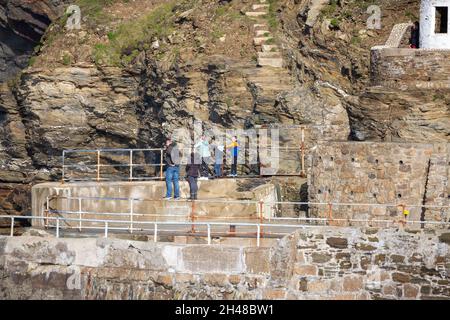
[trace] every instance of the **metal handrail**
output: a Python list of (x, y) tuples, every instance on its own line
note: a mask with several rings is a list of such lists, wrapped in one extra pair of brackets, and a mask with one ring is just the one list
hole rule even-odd
[[(273, 225), (281, 226), (278, 224), (274, 224), (273, 222), (291, 221), (295, 222), (318, 223), (322, 222), (332, 224), (343, 222), (349, 225), (356, 223), (375, 224), (381, 223), (389, 225), (394, 224), (412, 225), (416, 224), (425, 225), (440, 225), (445, 226), (450, 225), (450, 222), (434, 221), (424, 221), (408, 220), (406, 215), (403, 216), (403, 220), (394, 219), (390, 220), (382, 219), (364, 219), (342, 218), (333, 218), (332, 211), (333, 205), (352, 206), (379, 206), (382, 204), (371, 204), (365, 203), (361, 204), (349, 203), (342, 204), (338, 203), (300, 202), (263, 201), (249, 200), (226, 200), (206, 199), (193, 201), (185, 199), (176, 201), (152, 199), (130, 198), (96, 197), (69, 197), (56, 195), (47, 197), (44, 211), (48, 218), (48, 214), (75, 214), (79, 215), (79, 232), (82, 228), (89, 229), (87, 226), (82, 227), (82, 221), (89, 221), (81, 217), (88, 215), (112, 216), (129, 217), (126, 223), (131, 226), (125, 229), (131, 232), (136, 229), (132, 226), (136, 223), (135, 218), (144, 216), (156, 219), (150, 223), (154, 223), (158, 217), (183, 218), (190, 221), (186, 223), (191, 225), (193, 231), (195, 225), (194, 221), (211, 219), (222, 220), (235, 220), (227, 224), (243, 223), (236, 220), (258, 220), (262, 225), (266, 220)], [(195, 202), (212, 203), (225, 203), (229, 204), (233, 203), (251, 205), (255, 205), (256, 209), (255, 214), (252, 213), (245, 217), (224, 216), (218, 217), (198, 217), (195, 213)], [(287, 204), (320, 205), (328, 207), (328, 218), (300, 217), (280, 217), (272, 216), (272, 214), (266, 215), (267, 206), (274, 205), (282, 205)], [(182, 202), (189, 203), (192, 205), (190, 214), (173, 214), (169, 215), (165, 214), (148, 214), (140, 213), (135, 211), (135, 201), (167, 202), (177, 203)], [(83, 210), (82, 206), (83, 200), (118, 201), (126, 201), (130, 203), (130, 212), (95, 212)], [(61, 199), (74, 200), (78, 201), (78, 210), (50, 210), (50, 201), (54, 199)], [(401, 209), (403, 214), (408, 206), (401, 204), (385, 204), (385, 206), (391, 206)], [(448, 206), (435, 206), (431, 205), (430, 208), (448, 208)], [(110, 220), (111, 223), (116, 223), (121, 220)], [(418, 206), (413, 205), (417, 207), (427, 207), (427, 205)]]
[[(165, 225), (194, 226), (192, 225), (201, 226), (206, 226), (208, 231), (208, 244), (211, 244), (211, 226), (239, 226), (256, 227), (257, 246), (260, 247), (261, 231), (261, 227), (274, 227), (303, 229), (311, 226), (299, 225), (281, 225), (253, 223), (231, 222), (175, 222), (171, 221), (163, 222), (155, 222), (135, 221), (134, 224), (139, 225), (153, 225), (154, 237), (154, 242), (157, 242), (158, 225)], [(85, 229), (103, 229), (106, 239), (110, 230), (131, 230), (127, 228), (110, 227), (109, 224), (120, 224), (118, 223), (126, 224), (130, 221), (122, 220), (118, 220), (114, 221), (101, 219), (92, 219), (57, 217), (18, 216), (0, 215), (0, 219), (6, 218), (11, 220), (10, 236), (14, 237), (14, 223), (16, 219), (21, 219), (25, 220), (34, 219), (49, 220), (56, 221), (56, 237), (60, 238), (60, 229), (66, 228), (60, 224), (61, 221), (68, 222), (66, 221), (79, 222), (91, 222), (100, 223), (104, 224), (102, 228), (93, 226), (89, 227), (85, 227)], [(134, 230), (145, 231), (145, 229), (140, 229), (134, 228)]]
[[(389, 203), (379, 204), (367, 203), (350, 203), (328, 202), (313, 202), (291, 201), (273, 201), (255, 200), (209, 199), (196, 199), (195, 203), (216, 203), (239, 204), (258, 204), (262, 203), (265, 205), (297, 205), (316, 206), (320, 205), (345, 206), (362, 207), (360, 206), (369, 207), (402, 207), (409, 208), (442, 209), (450, 208), (450, 205), (441, 206), (435, 205), (425, 205), (427, 204), (418, 205), (398, 203), (399, 204)], [(190, 203), (193, 201), (189, 199), (170, 200), (142, 198), (128, 197), (130, 198), (122, 197), (81, 197), (75, 196), (76, 197), (53, 195), (48, 197), (48, 200), (57, 199), (80, 200), (92, 200), (115, 201), (127, 201), (150, 202), (162, 202), (160, 201), (175, 203), (183, 203), (185, 202)]]
[[(129, 180), (143, 180), (144, 178), (137, 178), (133, 176), (133, 169), (139, 167), (160, 167), (159, 177), (144, 177), (147, 179), (163, 179), (163, 169), (166, 165), (163, 160), (164, 148), (148, 148), (142, 149), (119, 148), (115, 149), (107, 148), (101, 148), (97, 149), (69, 149), (63, 150), (62, 157), (62, 183), (66, 182), (66, 169), (82, 167), (88, 169), (93, 168), (97, 168), (97, 176), (95, 180), (99, 182), (105, 178), (101, 178), (100, 169), (109, 167), (114, 168), (129, 168)], [(301, 141), (301, 145), (298, 147), (287, 147), (258, 145), (258, 150), (278, 150), (295, 151), (300, 152), (301, 172), (288, 174), (279, 174), (282, 175), (306, 176), (305, 163), (305, 153), (306, 149), (305, 144), (305, 135), (304, 128), (302, 128)], [(92, 153), (97, 154), (97, 164), (66, 164), (66, 155), (71, 153)], [(118, 152), (129, 153), (129, 164), (100, 164), (100, 154), (103, 153), (120, 153)], [(133, 164), (133, 154), (137, 152), (154, 152), (159, 153), (159, 163)], [(178, 148), (179, 152), (191, 151), (195, 148), (189, 147), (187, 148)], [(261, 167), (263, 167), (262, 163), (256, 163)], [(84, 179), (88, 181), (93, 179)], [(123, 156), (128, 156), (124, 154)]]

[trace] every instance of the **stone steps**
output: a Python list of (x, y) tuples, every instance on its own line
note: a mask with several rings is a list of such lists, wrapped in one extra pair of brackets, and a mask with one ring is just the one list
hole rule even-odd
[(256, 37), (265, 37), (270, 36), (271, 32), (270, 34), (270, 31), (266, 30), (256, 30), (255, 33)]
[(256, 11), (261, 9), (266, 10), (270, 7), (269, 6), (268, 4), (255, 4), (253, 5), (252, 6), (252, 10)]
[(267, 12), (263, 11), (248, 11), (250, 12), (246, 12), (245, 15), (251, 17), (258, 17), (263, 16), (267, 14)]
[(288, 80), (284, 78), (278, 77), (274, 77), (276, 78), (257, 79), (248, 79), (248, 81), (253, 83), (256, 85), (290, 85), (290, 80)]
[(261, 46), (262, 52), (278, 52), (279, 50), (279, 49), (278, 45), (263, 45)]
[(261, 45), (265, 44), (268, 41), (274, 38), (272, 37), (268, 36), (270, 37), (256, 37), (252, 40), (254, 40), (254, 45), (258, 46)]
[(268, 27), (267, 24), (254, 24), (253, 27), (255, 30), (259, 30), (262, 29), (267, 30)]
[(258, 58), (258, 66), (269, 66), (281, 68), (283, 67), (283, 59), (281, 58)]
[(282, 58), (282, 56), (280, 52), (258, 52), (258, 58)]

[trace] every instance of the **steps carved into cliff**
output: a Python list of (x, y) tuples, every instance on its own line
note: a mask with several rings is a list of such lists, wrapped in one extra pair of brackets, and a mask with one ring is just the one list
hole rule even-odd
[(283, 59), (281, 58), (258, 58), (258, 66), (269, 66), (278, 68), (282, 68), (283, 66)]

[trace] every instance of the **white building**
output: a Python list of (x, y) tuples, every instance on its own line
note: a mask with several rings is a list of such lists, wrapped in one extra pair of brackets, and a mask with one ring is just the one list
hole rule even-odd
[(420, 14), (420, 48), (439, 49), (450, 49), (450, 22), (449, 18), (450, 0), (422, 0)]

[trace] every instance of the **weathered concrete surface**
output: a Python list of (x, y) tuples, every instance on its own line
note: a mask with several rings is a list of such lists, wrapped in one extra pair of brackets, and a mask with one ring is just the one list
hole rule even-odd
[(450, 237), (448, 231), (426, 231), (411, 233), (393, 229), (380, 229), (336, 228), (325, 227), (298, 231), (286, 237), (270, 248), (261, 248), (238, 246), (220, 246), (168, 244), (107, 239), (65, 239), (33, 237), (0, 238), (0, 299), (7, 299), (344, 299), (449, 299)]
[[(207, 203), (200, 201), (195, 203), (195, 208), (191, 202), (185, 200), (177, 201), (163, 201), (162, 198), (165, 194), (165, 182), (160, 181), (140, 182), (83, 182), (62, 184), (58, 183), (45, 183), (34, 186), (32, 190), (32, 209), (33, 216), (43, 216), (47, 197), (55, 196), (68, 197), (97, 197), (146, 199), (150, 201), (133, 201), (134, 221), (157, 221), (176, 220), (185, 221), (195, 209), (196, 220), (213, 217), (218, 219), (228, 217), (253, 219), (258, 217), (259, 204), (253, 203), (234, 203), (226, 202), (232, 200), (277, 201), (276, 187), (267, 180), (223, 179), (220, 180), (212, 180), (198, 181), (199, 189), (199, 199), (211, 201)], [(130, 200), (118, 200), (112, 201), (93, 199), (91, 200), (82, 200), (82, 210), (94, 213), (130, 213)], [(79, 210), (79, 200), (58, 199), (50, 202), (51, 209), (77, 211)], [(130, 217), (107, 215), (85, 215), (85, 218), (96, 219), (106, 219), (126, 220)], [(189, 194), (189, 188), (187, 182), (183, 181), (180, 184), (182, 198), (186, 199)], [(41, 220), (36, 220), (32, 223), (37, 226), (43, 225)], [(269, 215), (271, 211), (267, 210), (264, 214)], [(139, 214), (146, 214), (140, 217)]]

